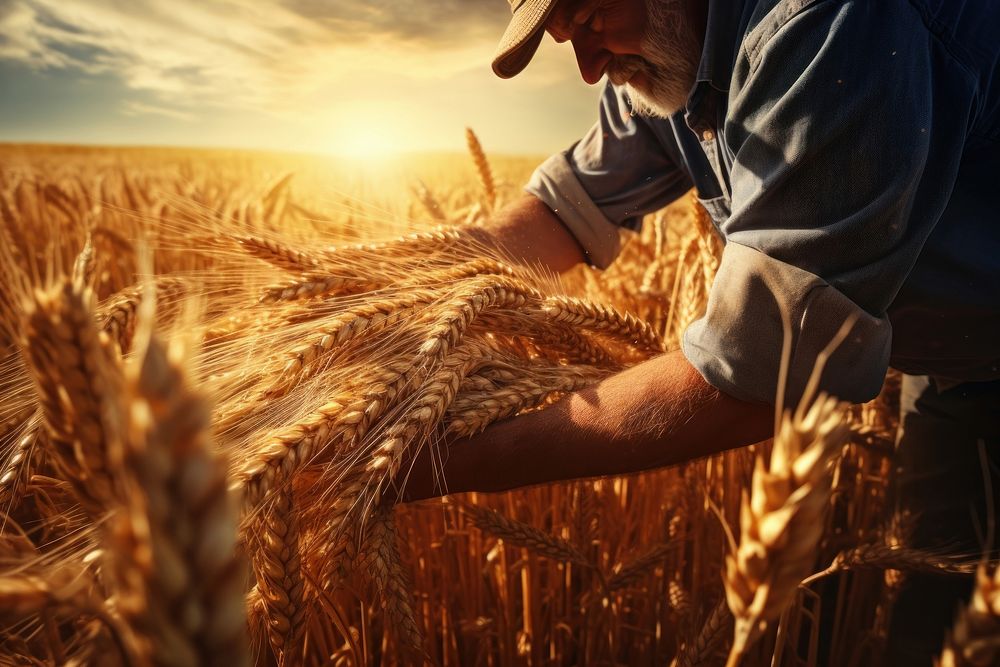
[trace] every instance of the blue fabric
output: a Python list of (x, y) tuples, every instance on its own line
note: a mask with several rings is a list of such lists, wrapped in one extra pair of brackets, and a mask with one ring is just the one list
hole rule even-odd
[(693, 184), (727, 244), (705, 317), (689, 326), (682, 343), (686, 356), (714, 386), (745, 400), (774, 402), (782, 334), (780, 308), (791, 314), (793, 336), (788, 395), (797, 396), (812, 370), (816, 356), (848, 317), (858, 318), (855, 328), (829, 361), (822, 386), (850, 401), (865, 401), (877, 393), (889, 363), (907, 373), (932, 375), (944, 382), (1000, 380), (1000, 75), (1000, 2), (988, 0), (709, 0), (709, 19), (699, 75), (685, 111), (665, 120), (632, 116), (625, 93), (608, 84), (602, 92), (599, 122), (583, 139), (539, 167), (526, 188), (555, 209), (597, 266), (607, 266), (618, 251), (617, 227), (637, 228), (642, 216), (677, 198)]

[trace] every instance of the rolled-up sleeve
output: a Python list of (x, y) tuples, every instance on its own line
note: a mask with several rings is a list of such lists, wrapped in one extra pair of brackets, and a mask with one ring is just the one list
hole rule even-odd
[(740, 399), (771, 403), (775, 402), (783, 337), (781, 310), (789, 315), (792, 335), (786, 398), (793, 403), (805, 387), (820, 353), (848, 318), (857, 318), (853, 328), (826, 364), (820, 386), (843, 399), (859, 403), (877, 395), (890, 360), (892, 329), (886, 313), (944, 208), (956, 178), (972, 92), (970, 82), (946, 59), (940, 58), (933, 40), (909, 2), (784, 2), (806, 9), (781, 16), (781, 26), (765, 22), (745, 39), (731, 89), (725, 140), (733, 152), (731, 217), (722, 226), (727, 242), (704, 317), (687, 328), (682, 344), (685, 355), (711, 384)]
[(643, 216), (678, 198), (692, 186), (689, 178), (679, 166), (680, 162), (668, 122), (632, 116), (625, 91), (608, 83), (602, 93), (598, 121), (584, 137), (567, 150), (552, 156), (536, 169), (525, 188), (551, 208), (580, 243), (590, 263), (603, 268), (612, 262), (620, 250), (622, 228), (638, 229)]
[(783, 335), (781, 309), (788, 314), (793, 334), (788, 381), (787, 396), (793, 402), (802, 392), (820, 353), (837, 334), (842, 324), (850, 318), (857, 318), (848, 336), (838, 347), (822, 386), (825, 391), (848, 400), (863, 401), (878, 394), (889, 360), (891, 336), (891, 327), (887, 318), (868, 314), (844, 294), (815, 275), (738, 243), (730, 242), (726, 247), (709, 299), (706, 315), (686, 329), (682, 344), (684, 354), (712, 385), (739, 399), (756, 402), (775, 401)]

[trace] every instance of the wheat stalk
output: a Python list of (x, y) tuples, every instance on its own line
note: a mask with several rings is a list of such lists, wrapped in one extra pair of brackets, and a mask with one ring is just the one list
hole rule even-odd
[[(8, 146), (0, 163), (0, 275), (14, 287), (0, 293), (0, 499), (0, 598), (19, 613), (0, 629), (5, 663), (88, 664), (119, 659), (136, 664), (239, 661), (248, 645), (258, 662), (355, 664), (430, 661), (445, 664), (565, 661), (637, 663), (660, 660), (664, 641), (701, 622), (677, 653), (678, 664), (717, 664), (731, 617), (725, 604), (695, 620), (691, 600), (716, 599), (719, 534), (705, 521), (705, 496), (733, 512), (751, 458), (740, 452), (649, 475), (535, 489), (503, 497), (508, 516), (489, 514), (479, 523), (501, 539), (475, 537), (471, 519), (434, 515), (434, 503), (397, 510), (398, 533), (389, 506), (414, 454), (518, 412), (536, 409), (672, 345), (678, 328), (700, 314), (719, 258), (710, 220), (693, 204), (657, 214), (605, 272), (579, 271), (553, 278), (505, 265), (484, 243), (484, 231), (460, 226), (376, 240), (423, 203), (430, 218), (479, 224), (500, 201), (499, 186), (479, 145), (479, 193), (436, 180), (400, 202), (385, 196), (388, 178), (369, 191), (299, 200), (286, 161), (249, 176), (252, 161), (161, 160), (144, 152), (111, 167), (103, 154), (89, 153), (85, 164), (63, 150), (45, 161)], [(885, 398), (857, 410), (855, 439), (836, 471), (836, 531), (853, 538), (828, 571), (861, 567), (964, 569), (968, 564), (927, 553), (880, 549), (874, 517), (882, 516), (881, 445), (892, 440), (897, 389), (889, 379)], [(181, 290), (200, 304), (170, 335), (203, 342), (183, 366), (175, 358), (176, 340), (150, 345), (146, 327), (177, 315)], [(248, 596), (233, 584), (233, 516), (223, 513), (227, 479), (234, 500), (244, 495), (238, 546), (254, 569)], [(35, 286), (65, 282), (59, 273), (72, 273), (84, 306), (63, 318), (64, 302), (38, 316)], [(820, 589), (842, 637), (858, 631), (870, 594), (846, 601), (838, 590)], [(105, 351), (101, 363), (114, 382), (99, 384), (84, 361), (67, 363), (74, 347)], [(781, 628), (814, 628), (808, 604), (789, 606)], [(87, 576), (78, 601), (59, 583), (63, 571)], [(367, 577), (385, 607), (385, 623), (372, 623), (372, 591), (356, 584)], [(574, 567), (543, 567), (519, 558), (522, 547)], [(570, 535), (514, 520), (522, 509)], [(399, 541), (414, 545), (412, 574), (400, 562)], [(278, 280), (273, 302), (255, 303), (259, 288)], [(156, 312), (141, 312), (151, 284), (161, 296)], [(94, 311), (85, 284), (112, 296)], [(130, 239), (153, 239), (155, 265)], [(679, 632), (660, 632), (664, 614), (681, 624)], [(249, 642), (239, 639), (245, 609), (251, 620)], [(215, 406), (213, 436), (205, 425), (208, 400)], [(776, 569), (782, 555), (767, 551), (768, 568)], [(681, 229), (680, 248), (667, 234)]]
[(693, 226), (696, 232), (699, 251), (700, 263), (703, 273), (703, 283), (706, 293), (710, 290), (721, 259), (722, 247), (719, 234), (706, 209), (698, 200), (696, 192), (690, 193)]
[(10, 254), (12, 264), (25, 273), (30, 273), (36, 278), (37, 267), (34, 265), (32, 247), (28, 242), (22, 231), (20, 217), (17, 213), (18, 207), (10, 202), (6, 193), (0, 193), (0, 223), (0, 232), (3, 236), (5, 246)]

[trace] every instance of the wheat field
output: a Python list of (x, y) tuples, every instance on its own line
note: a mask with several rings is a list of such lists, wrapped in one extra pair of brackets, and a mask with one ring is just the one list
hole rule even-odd
[[(891, 374), (875, 402), (851, 407), (820, 395), (779, 420), (775, 441), (643, 475), (547, 485), (501, 494), (466, 494), (409, 504), (398, 503), (409, 461), (423, 449), (442, 457), (448, 439), (479, 432), (494, 421), (536, 409), (677, 345), (681, 332), (702, 313), (722, 249), (705, 214), (690, 197), (649, 217), (611, 268), (548, 275), (480, 245), (466, 232), (516, 196), (537, 159), (486, 156), (471, 130), (469, 156), (414, 156), (386, 164), (246, 152), (0, 146), (1, 269), (4, 287), (0, 307), (0, 663), (13, 665), (378, 664), (493, 665), (878, 665), (896, 593), (908, 571), (970, 572), (976, 565), (905, 548), (906, 517), (891, 517), (886, 509), (899, 380)], [(944, 664), (970, 664), (965, 646), (994, 629), (999, 586), (983, 568), (977, 597), (958, 624)]]

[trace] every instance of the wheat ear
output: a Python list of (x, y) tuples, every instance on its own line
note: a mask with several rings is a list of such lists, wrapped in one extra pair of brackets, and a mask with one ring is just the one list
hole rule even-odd
[(23, 484), (30, 478), (39, 462), (39, 448), (46, 445), (39, 440), (42, 435), (40, 428), (42, 415), (35, 405), (30, 404), (5, 423), (0, 431), (0, 443), (23, 425), (23, 430), (0, 472), (0, 505), (19, 499)]
[(589, 568), (594, 566), (574, 544), (524, 523), (506, 517), (498, 512), (485, 507), (470, 504), (462, 506), (463, 511), (479, 529), (497, 538), (512, 546), (522, 547), (540, 555), (562, 562), (568, 562)]
[(945, 645), (938, 663), (939, 667), (989, 667), (1000, 663), (1000, 568), (987, 566), (984, 562), (976, 571), (976, 585), (971, 599), (967, 607), (960, 611), (952, 632), (946, 638)]
[(466, 140), (469, 151), (475, 165), (478, 177), (483, 190), (484, 198), (486, 205), (490, 211), (496, 206), (496, 188), (492, 172), (487, 158), (478, 138), (472, 129), (467, 127), (466, 130)]
[(359, 462), (345, 470), (338, 480), (334, 497), (327, 510), (325, 528), (331, 548), (327, 551), (323, 565), (325, 576), (328, 582), (341, 578), (353, 565), (358, 552), (358, 534), (362, 526), (358, 518), (364, 508), (361, 506), (363, 493), (367, 487), (369, 476), (363, 464)]
[(725, 599), (721, 600), (712, 610), (702, 623), (700, 632), (693, 642), (689, 644), (682, 645), (672, 663), (670, 667), (697, 667), (703, 665), (707, 667), (712, 664), (717, 664), (715, 654), (725, 640), (729, 625), (734, 620)]
[(335, 275), (324, 272), (306, 274), (300, 278), (272, 285), (265, 287), (259, 298), (260, 304), (271, 304), (279, 302), (311, 299), (322, 296), (340, 296), (368, 291), (380, 287), (380, 282), (349, 275)]
[(181, 278), (166, 276), (159, 276), (150, 283), (145, 283), (127, 288), (107, 299), (99, 308), (96, 316), (101, 330), (105, 332), (116, 342), (121, 353), (129, 352), (135, 332), (137, 312), (145, 293), (150, 289), (155, 290), (160, 308), (160, 317), (166, 311), (164, 304), (170, 304), (183, 294), (189, 286), (187, 281)]
[(849, 431), (846, 421), (846, 406), (835, 399), (821, 394), (804, 413), (784, 414), (775, 438), (769, 466), (759, 457), (753, 474), (751, 495), (743, 497), (740, 519), (741, 537), (737, 552), (727, 556), (724, 580), (728, 603), (736, 620), (734, 642), (728, 665), (736, 665), (743, 654), (762, 633), (767, 624), (777, 619), (793, 598), (800, 582), (809, 574), (824, 524), (823, 517), (829, 501), (831, 482), (828, 467), (848, 438)]
[(257, 586), (267, 617), (267, 635), (282, 667), (300, 664), (305, 611), (299, 528), (300, 511), (293, 503), (293, 491), (291, 483), (285, 483), (274, 494), (249, 525), (258, 543), (252, 554)]
[(536, 343), (539, 352), (547, 358), (555, 360), (566, 360), (585, 363), (609, 369), (620, 368), (621, 364), (614, 354), (601, 343), (584, 333), (574, 329), (573, 325), (532, 317), (530, 312), (518, 311), (500, 311), (489, 313), (484, 319), (483, 325), (489, 327), (488, 331), (493, 334), (502, 333), (529, 338)]
[(515, 272), (512, 267), (496, 260), (485, 258), (480, 258), (445, 268), (418, 275), (408, 282), (419, 285), (427, 283), (437, 284), (451, 282), (474, 277), (488, 275), (493, 275), (513, 277)]
[(862, 544), (839, 553), (827, 568), (810, 576), (802, 582), (803, 586), (830, 575), (849, 570), (866, 569), (900, 570), (906, 572), (919, 572), (931, 574), (970, 574), (976, 571), (975, 562), (928, 551), (910, 548), (897, 544), (888, 544), (883, 541)]
[(25, 326), (26, 342), (23, 351), (40, 399), (44, 424), (50, 438), (52, 459), (57, 469), (72, 486), (81, 506), (95, 519), (115, 503), (116, 494), (109, 469), (111, 452), (120, 447), (120, 408), (116, 399), (121, 382), (120, 371), (100, 338), (89, 306), (90, 292), (77, 283), (66, 281), (47, 292), (36, 292), (33, 303), (29, 304)]
[(265, 396), (272, 398), (284, 395), (298, 383), (312, 376), (309, 368), (314, 368), (321, 357), (361, 337), (374, 335), (389, 328), (414, 315), (419, 307), (433, 302), (439, 296), (434, 292), (427, 290), (415, 290), (401, 296), (373, 300), (339, 314), (324, 324), (320, 330), (310, 335), (306, 342), (296, 346), (288, 354), (288, 359), (278, 378), (263, 392)]
[[(430, 328), (429, 333), (414, 358), (382, 369), (382, 377), (376, 379), (360, 398), (347, 401), (332, 401), (301, 423), (291, 427), (287, 433), (266, 445), (257, 459), (246, 466), (239, 476), (241, 484), (245, 484), (247, 504), (251, 507), (264, 496), (279, 468), (288, 474), (303, 461), (312, 459), (320, 447), (337, 440), (346, 445), (358, 442), (389, 407), (409, 396), (438, 366), (451, 348), (460, 342), (471, 321), (485, 308), (501, 305), (522, 303), (526, 297), (518, 285), (502, 277), (484, 277), (466, 294), (447, 307)], [(397, 465), (402, 451), (400, 437), (405, 429), (400, 428), (382, 444), (382, 453), (371, 460), (371, 471)]]
[[(298, 423), (292, 425), (267, 441), (236, 476), (233, 486), (243, 491), (245, 511), (251, 510), (262, 501), (278, 479), (290, 476), (301, 466), (315, 459), (329, 448), (341, 447), (346, 450), (361, 440), (384, 411), (423, 377), (425, 370), (408, 359), (390, 363), (361, 378), (358, 386), (365, 386), (360, 396), (356, 395), (354, 386), (349, 387)], [(324, 458), (333, 456), (332, 450)]]
[(275, 241), (255, 236), (246, 235), (232, 237), (242, 249), (250, 255), (288, 272), (297, 273), (308, 273), (320, 269), (320, 263), (306, 252), (296, 249)]
[(606, 376), (607, 372), (587, 367), (576, 368), (567, 366), (565, 372), (552, 378), (525, 378), (503, 387), (479, 392), (463, 392), (461, 400), (456, 399), (448, 411), (447, 433), (457, 437), (465, 437), (481, 431), (493, 422), (515, 414), (521, 410), (539, 405), (555, 392), (569, 392), (584, 388)]
[(406, 452), (413, 452), (434, 429), (454, 399), (465, 376), (485, 361), (486, 357), (480, 355), (477, 347), (470, 346), (449, 356), (418, 390), (407, 410), (398, 421), (390, 426), (374, 451), (366, 468), (375, 476), (389, 476), (394, 478)]
[(328, 248), (319, 253), (325, 264), (333, 266), (356, 266), (365, 263), (371, 263), (374, 257), (381, 261), (390, 258), (399, 261), (412, 261), (416, 258), (422, 258), (429, 253), (441, 253), (468, 239), (459, 229), (447, 226), (440, 226), (432, 230), (408, 234), (389, 241), (370, 244), (362, 244), (350, 245), (339, 248)]
[(73, 281), (85, 286), (92, 286), (96, 265), (96, 259), (91, 237), (88, 232), (84, 247), (78, 255), (73, 266), (72, 277)]
[(665, 348), (661, 338), (650, 325), (628, 313), (621, 313), (612, 307), (576, 298), (555, 296), (546, 298), (542, 307), (543, 313), (555, 321), (583, 327), (600, 333), (618, 338), (643, 351), (654, 353), (662, 352)]
[(665, 558), (673, 551), (677, 550), (677, 545), (666, 543), (652, 546), (634, 559), (626, 563), (619, 565), (608, 579), (607, 586), (608, 590), (612, 592), (631, 586), (638, 582), (657, 566), (662, 564)]
[(521, 282), (504, 277), (491, 275), (476, 278), (461, 286), (455, 297), (447, 304), (431, 326), (418, 352), (418, 356), (432, 360), (439, 360), (444, 358), (452, 347), (459, 343), (474, 320), (487, 309), (515, 309), (537, 300), (539, 296), (537, 291)]
[(402, 564), (398, 548), (395, 528), (391, 508), (383, 507), (376, 513), (366, 540), (366, 556), (363, 561), (366, 570), (379, 590), (387, 619), (397, 635), (404, 653), (410, 660), (423, 661), (423, 636), (417, 621), (410, 583)]
[(442, 223), (447, 221), (447, 218), (442, 207), (434, 195), (423, 182), (418, 180), (411, 190), (428, 214), (435, 220)]
[(226, 488), (226, 466), (211, 449), (209, 435), (210, 411), (204, 400), (192, 392), (177, 359), (171, 358), (159, 340), (150, 336), (129, 376), (130, 420), (127, 461), (144, 496), (153, 565), (146, 573), (154, 660), (160, 665), (247, 663), (242, 568), (236, 553), (236, 510)]
[(34, 573), (14, 573), (0, 575), (0, 618), (7, 620), (21, 620), (38, 614), (47, 608), (62, 608), (79, 612), (94, 605), (94, 601), (90, 594), (90, 589), (96, 583), (92, 574), (84, 570), (77, 570), (66, 565), (46, 568), (44, 572)]

